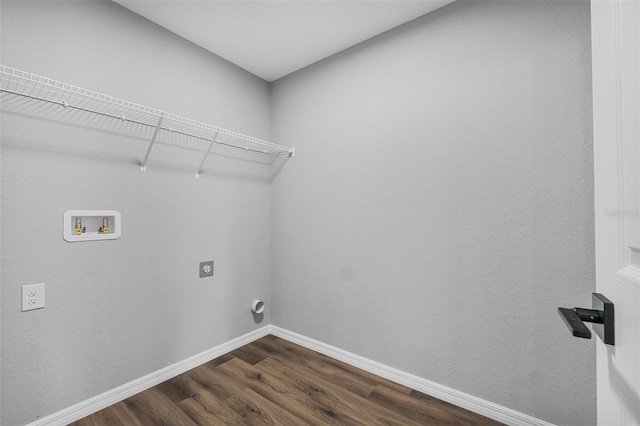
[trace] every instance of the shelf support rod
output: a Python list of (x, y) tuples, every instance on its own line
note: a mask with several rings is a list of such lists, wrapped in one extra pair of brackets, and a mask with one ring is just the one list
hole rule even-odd
[(154, 144), (160, 129), (164, 117), (160, 116), (149, 145), (142, 163), (140, 172), (145, 173), (146, 171), (146, 164), (152, 148)]
[(219, 132), (218, 130), (214, 135), (210, 142), (207, 150), (195, 174), (195, 179), (199, 179), (202, 168), (212, 148), (213, 144), (217, 142), (216, 138), (217, 139)]

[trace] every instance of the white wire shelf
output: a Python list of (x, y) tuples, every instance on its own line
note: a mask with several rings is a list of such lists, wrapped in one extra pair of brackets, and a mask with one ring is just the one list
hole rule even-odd
[(257, 138), (131, 102), (7, 66), (0, 65), (0, 90), (3, 94), (3, 109), (12, 103), (5, 96), (13, 96), (56, 105), (65, 110), (75, 110), (97, 115), (109, 119), (145, 126), (153, 129), (153, 135), (150, 139), (146, 152), (140, 162), (140, 172), (147, 172), (147, 164), (156, 141), (162, 140), (169, 145), (180, 139), (187, 140), (191, 148), (202, 152), (202, 160), (195, 170), (195, 177), (199, 178), (203, 167), (208, 157), (212, 152), (240, 159), (271, 165), (282, 162), (295, 155), (295, 148), (290, 148)]

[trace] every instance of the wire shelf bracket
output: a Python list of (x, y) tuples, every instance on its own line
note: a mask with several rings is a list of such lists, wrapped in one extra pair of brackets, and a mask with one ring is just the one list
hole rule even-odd
[(200, 173), (205, 162), (214, 144), (214, 143), (218, 143), (217, 139), (219, 132), (216, 132), (211, 141), (209, 144), (208, 148), (195, 174), (195, 178), (198, 179), (200, 178)]
[(146, 172), (146, 167), (147, 161), (158, 134), (160, 129), (161, 129), (161, 125), (164, 118), (163, 116), (159, 116), (158, 122), (155, 128), (152, 138), (148, 147), (144, 158), (141, 164), (141, 172), (144, 173)]
[(195, 174), (198, 179), (207, 159), (213, 152), (234, 158), (270, 165), (295, 157), (295, 149), (243, 134), (121, 99), (0, 64), (0, 92), (5, 96), (16, 96), (39, 102), (58, 105), (66, 109), (73, 109), (92, 114), (153, 129), (153, 133), (140, 166), (140, 171), (145, 174), (151, 150), (160, 139), (164, 145), (180, 147), (172, 138), (181, 137), (197, 142), (199, 146), (196, 150), (201, 152), (203, 156)]

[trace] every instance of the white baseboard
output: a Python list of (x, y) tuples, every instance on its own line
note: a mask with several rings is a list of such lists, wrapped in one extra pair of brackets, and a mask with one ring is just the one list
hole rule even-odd
[(518, 426), (555, 426), (550, 423), (482, 399), (430, 381), (425, 379), (368, 359), (276, 326), (271, 326), (271, 334), (320, 353), (371, 373), (416, 390), (484, 416), (509, 425)]
[(200, 365), (234, 350), (269, 334), (272, 328), (268, 325), (186, 359), (161, 369), (111, 390), (67, 408), (29, 424), (28, 426), (53, 426), (66, 425), (87, 416), (174, 377)]
[(272, 325), (268, 325), (213, 348), (96, 396), (31, 423), (27, 426), (57, 426), (71, 423), (154, 386), (269, 334), (273, 335), (341, 361), (387, 379), (506, 424), (516, 426), (554, 426), (553, 424), (430, 381), (304, 336)]

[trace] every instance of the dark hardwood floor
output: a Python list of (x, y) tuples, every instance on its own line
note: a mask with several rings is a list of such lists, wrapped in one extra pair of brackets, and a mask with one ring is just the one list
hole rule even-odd
[(71, 424), (76, 426), (107, 425), (311, 425), (331, 424), (355, 425), (500, 425), (497, 422), (382, 378), (273, 336), (267, 336), (87, 417)]

